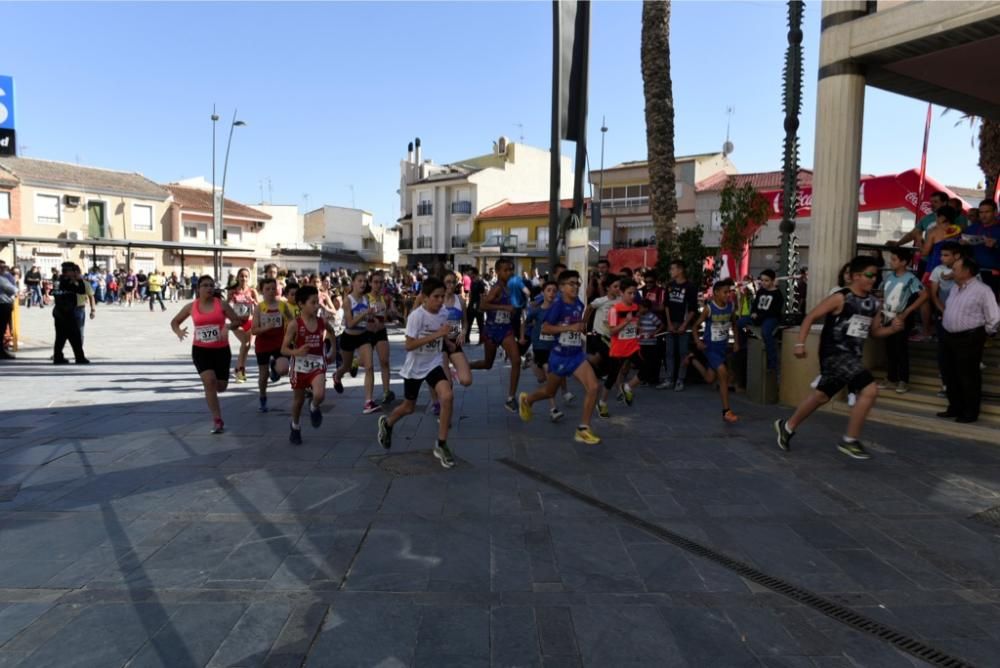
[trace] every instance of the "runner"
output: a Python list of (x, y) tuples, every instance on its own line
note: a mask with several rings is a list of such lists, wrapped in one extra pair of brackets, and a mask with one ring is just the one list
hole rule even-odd
[(442, 307), (445, 289), (441, 281), (434, 277), (429, 277), (423, 281), (421, 292), (424, 296), (423, 304), (415, 309), (407, 319), (405, 345), (407, 353), (401, 372), (404, 382), (404, 401), (388, 416), (380, 416), (378, 422), (378, 441), (385, 450), (391, 449), (392, 429), (404, 417), (414, 412), (421, 385), (425, 383), (434, 390), (442, 405), (437, 438), (433, 453), (444, 469), (451, 469), (455, 464), (453, 455), (447, 444), (447, 440), (453, 406), (452, 386), (442, 365), (442, 351), (447, 349), (444, 342), (453, 330)]
[[(587, 336), (587, 351), (591, 365), (595, 369), (598, 376), (608, 374), (610, 363), (610, 347), (611, 335), (608, 323), (608, 316), (615, 303), (620, 299), (621, 293), (620, 287), (623, 277), (613, 274), (608, 274), (603, 277), (601, 285), (604, 295), (593, 300), (589, 305), (584, 315), (584, 321), (590, 324), (590, 330)], [(611, 417), (606, 401), (599, 401), (597, 405), (599, 416), (603, 418)], [(568, 398), (564, 397), (567, 404), (571, 401), (573, 395), (569, 394)]]
[(286, 304), (277, 298), (277, 281), (273, 278), (264, 278), (261, 287), (263, 299), (257, 306), (252, 321), (251, 335), (255, 336), (255, 352), (258, 365), (259, 412), (264, 413), (268, 412), (267, 397), (267, 388), (268, 380), (274, 383), (289, 372), (289, 359), (281, 354), (282, 341), (288, 324), (293, 318)]
[(693, 327), (694, 332), (704, 323), (705, 327), (703, 337), (696, 339), (697, 348), (704, 353), (708, 364), (707, 369), (690, 353), (682, 363), (694, 365), (706, 382), (710, 384), (718, 380), (720, 396), (722, 403), (722, 418), (729, 423), (738, 422), (738, 416), (731, 410), (729, 402), (729, 381), (730, 375), (726, 360), (730, 331), (734, 337), (734, 353), (739, 352), (739, 342), (733, 303), (729, 299), (733, 283), (731, 279), (724, 279), (716, 282), (713, 287), (713, 298), (706, 305)]
[(604, 382), (602, 402), (606, 412), (608, 393), (616, 384), (620, 385), (624, 401), (627, 406), (632, 405), (634, 395), (628, 379), (631, 367), (641, 368), (642, 360), (639, 347), (638, 328), (639, 324), (638, 307), (635, 302), (637, 287), (635, 281), (624, 279), (620, 281), (621, 301), (615, 302), (608, 315), (608, 324), (611, 338), (609, 371)]
[(484, 359), (471, 363), (470, 368), (474, 370), (489, 370), (493, 367), (498, 347), (502, 347), (511, 365), (507, 398), (504, 405), (510, 412), (517, 412), (517, 405), (515, 399), (521, 368), (519, 348), (512, 325), (514, 309), (507, 286), (514, 269), (513, 264), (509, 259), (501, 258), (494, 263), (498, 281), (482, 299), (481, 308), (486, 312), (486, 319), (484, 345)]
[(237, 383), (243, 383), (247, 380), (245, 366), (252, 338), (251, 332), (253, 308), (260, 300), (257, 291), (249, 285), (250, 277), (249, 268), (240, 268), (237, 273), (235, 286), (229, 290), (228, 299), (235, 313), (243, 319), (240, 325), (234, 332), (240, 343), (240, 347), (235, 372), (235, 379)]
[(472, 376), (469, 362), (463, 350), (465, 318), (464, 307), (464, 302), (458, 291), (461, 285), (460, 273), (448, 273), (444, 278), (445, 293), (443, 306), (450, 329), (449, 335), (443, 340), (444, 356), (444, 367), (447, 372), (449, 364), (454, 367), (458, 381), (465, 387), (472, 385)]
[[(195, 300), (183, 306), (171, 322), (171, 328), (182, 342), (187, 336), (189, 329), (179, 327), (190, 316), (194, 325), (192, 345), (192, 359), (203, 383), (206, 401), (213, 418), (212, 434), (221, 434), (224, 430), (218, 394), (225, 391), (228, 385), (229, 367), (232, 358), (228, 337), (229, 331), (241, 325), (242, 320), (229, 305), (216, 296), (214, 278), (205, 274), (199, 278), (197, 295)], [(226, 327), (227, 318), (232, 324)]]
[(288, 324), (280, 352), (290, 358), (290, 382), (293, 392), (289, 442), (293, 445), (302, 445), (300, 418), (308, 387), (311, 391), (309, 412), (311, 424), (315, 429), (322, 425), (323, 415), (320, 407), (325, 397), (325, 382), (326, 364), (324, 350), (324, 339), (327, 332), (333, 335), (333, 325), (326, 320), (318, 317), (319, 305), (318, 292), (315, 286), (302, 286), (297, 292), (297, 298), (302, 313)]
[(849, 287), (843, 288), (826, 298), (803, 319), (794, 355), (801, 360), (807, 357), (805, 340), (813, 323), (822, 319), (824, 323), (818, 350), (821, 373), (818, 384), (812, 394), (802, 401), (788, 420), (777, 419), (774, 424), (778, 446), (786, 452), (790, 450), (790, 442), (798, 427), (817, 409), (826, 403), (846, 386), (857, 398), (849, 417), (847, 431), (838, 445), (839, 451), (855, 459), (865, 460), (871, 457), (859, 439), (865, 420), (877, 397), (878, 389), (870, 371), (864, 368), (862, 358), (864, 343), (868, 336), (885, 337), (903, 329), (903, 322), (898, 318), (893, 319), (887, 327), (874, 318), (880, 309), (878, 301), (872, 294), (872, 288), (878, 275), (878, 267), (872, 257), (858, 256), (850, 262), (851, 281)]
[[(551, 351), (556, 341), (556, 335), (542, 333), (542, 327), (546, 316), (555, 301), (558, 291), (558, 284), (552, 280), (548, 280), (543, 284), (541, 295), (542, 299), (541, 303), (532, 303), (529, 307), (525, 322), (525, 328), (529, 331), (534, 361), (534, 366), (539, 383), (545, 383), (547, 379), (547, 367)], [(550, 403), (550, 420), (556, 423), (564, 417), (563, 411), (559, 411), (554, 396), (549, 399)], [(562, 378), (561, 390), (566, 393), (566, 379)]]
[[(366, 370), (371, 367), (372, 347), (368, 331), (368, 323), (370, 312), (370, 306), (365, 292), (366, 284), (365, 272), (355, 272), (352, 276), (351, 290), (343, 304), (345, 330), (340, 338), (343, 358), (341, 366), (333, 373), (334, 388), (339, 393), (343, 393), (342, 376), (350, 370), (354, 361), (356, 352)], [(365, 394), (364, 414), (369, 414), (380, 410), (380, 406), (373, 401), (373, 393), (374, 377), (366, 373), (364, 386)]]
[[(395, 396), (390, 387), (390, 351), (386, 323), (388, 317), (394, 317), (394, 310), (390, 306), (385, 296), (385, 276), (383, 272), (377, 271), (371, 275), (370, 280), (371, 289), (367, 296), (370, 307), (370, 317), (367, 324), (369, 340), (373, 349), (373, 355), (378, 354), (383, 393), (381, 405), (386, 406), (395, 400)], [(374, 387), (374, 362), (365, 365), (365, 387)]]
[(576, 430), (574, 438), (578, 442), (595, 445), (602, 441), (591, 430), (590, 423), (598, 395), (599, 385), (597, 378), (584, 350), (584, 334), (587, 328), (583, 318), (584, 306), (578, 297), (581, 284), (579, 273), (571, 269), (560, 274), (559, 285), (561, 296), (546, 313), (541, 333), (559, 336), (548, 360), (549, 370), (546, 384), (531, 395), (522, 392), (519, 398), (519, 413), (522, 420), (529, 421), (532, 416), (531, 406), (537, 401), (553, 397), (564, 378), (573, 376), (586, 388), (581, 421)]
[(128, 307), (131, 307), (134, 299), (137, 286), (137, 281), (136, 276), (133, 272), (128, 271), (123, 283), (123, 296), (127, 302)]

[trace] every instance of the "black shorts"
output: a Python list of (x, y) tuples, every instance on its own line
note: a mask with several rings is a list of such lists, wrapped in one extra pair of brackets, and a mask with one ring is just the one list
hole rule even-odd
[(448, 381), (447, 375), (442, 367), (438, 364), (425, 378), (415, 379), (404, 379), (404, 398), (409, 401), (416, 401), (419, 395), (419, 391), (422, 383), (426, 382), (429, 387), (433, 388), (442, 381)]
[(875, 381), (870, 371), (864, 368), (862, 361), (858, 356), (848, 354), (825, 357), (820, 361), (821, 373), (816, 389), (831, 398), (837, 394), (846, 386), (851, 393), (857, 393)]
[(344, 351), (350, 352), (358, 349), (364, 345), (370, 344), (371, 342), (368, 332), (356, 334), (345, 332), (340, 337), (340, 348)]
[(255, 355), (258, 365), (263, 368), (268, 367), (272, 359), (276, 360), (285, 356), (281, 354), (280, 350), (273, 350), (275, 351), (260, 352), (256, 350)]
[(587, 337), (586, 351), (588, 355), (601, 355), (606, 361), (610, 356), (609, 341), (599, 334), (589, 334)]
[(550, 355), (551, 349), (547, 349), (541, 350), (533, 347), (533, 353), (535, 365), (539, 368), (544, 368), (548, 361)]
[(192, 359), (199, 375), (207, 371), (214, 371), (217, 380), (224, 381), (228, 380), (229, 376), (229, 371), (232, 359), (232, 353), (229, 347), (211, 348), (196, 346), (192, 346)]
[(462, 341), (461, 338), (456, 339), (452, 339), (449, 337), (445, 337), (442, 341), (442, 346), (443, 352), (449, 356), (458, 353), (463, 353)]
[(367, 333), (369, 342), (373, 347), (380, 341), (384, 341), (388, 342), (388, 336), (387, 329), (383, 329), (381, 330)]

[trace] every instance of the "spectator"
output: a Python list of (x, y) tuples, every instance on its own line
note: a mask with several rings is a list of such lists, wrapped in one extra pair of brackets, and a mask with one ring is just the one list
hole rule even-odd
[(930, 196), (931, 212), (917, 221), (913, 229), (897, 241), (889, 241), (886, 245), (893, 246), (901, 246), (911, 242), (918, 246), (921, 243), (925, 234), (937, 224), (937, 211), (948, 203), (948, 197), (946, 193), (940, 191), (936, 191)]
[(0, 259), (0, 360), (11, 360), (16, 358), (8, 352), (3, 344), (7, 336), (7, 330), (11, 325), (15, 299), (17, 294), (16, 284), (13, 276), (9, 272), (5, 262)]
[(164, 284), (164, 277), (154, 269), (147, 278), (147, 291), (149, 302), (149, 309), (152, 313), (154, 309), (154, 300), (158, 301), (162, 311), (166, 311), (162, 296)]
[(29, 307), (33, 305), (40, 307), (44, 307), (42, 296), (42, 276), (37, 265), (33, 265), (25, 276), (25, 284), (29, 293), (26, 306)]
[(948, 201), (948, 205), (955, 209), (956, 213), (956, 217), (954, 223), (964, 230), (969, 225), (969, 221), (965, 214), (965, 205), (964, 201), (958, 198), (950, 198)]
[(893, 320), (899, 320), (903, 327), (886, 337), (886, 349), (888, 361), (888, 384), (880, 384), (880, 390), (894, 384), (896, 393), (903, 394), (909, 391), (909, 350), (908, 350), (910, 318), (928, 299), (928, 294), (919, 280), (909, 269), (909, 265), (912, 260), (912, 253), (909, 249), (895, 247), (890, 252), (890, 265), (891, 273), (883, 280), (883, 306), (884, 326), (888, 328)]
[(979, 206), (978, 222), (970, 225), (962, 236), (962, 243), (970, 245), (975, 259), (981, 270), (981, 278), (1000, 299), (1000, 242), (1000, 223), (997, 219), (997, 212), (996, 203), (990, 199), (984, 199)]
[(55, 329), (55, 339), (53, 360), (54, 364), (69, 364), (63, 353), (66, 342), (70, 342), (77, 364), (89, 364), (82, 349), (82, 337), (77, 318), (77, 307), (80, 296), (86, 299), (85, 282), (80, 280), (79, 269), (72, 261), (62, 263), (63, 273), (53, 285), (53, 314)]
[[(941, 262), (930, 274), (930, 299), (935, 309), (933, 317), (938, 340), (937, 351), (937, 359), (939, 371), (943, 380), (944, 352), (944, 332), (941, 322), (947, 298), (954, 286), (952, 269), (955, 262), (962, 256), (962, 246), (954, 241), (948, 241), (943, 244), (940, 255)], [(942, 388), (938, 393), (938, 397), (946, 397), (946, 388), (942, 381)]]
[(761, 328), (761, 336), (765, 347), (768, 370), (776, 371), (778, 367), (778, 353), (775, 332), (780, 322), (784, 307), (784, 298), (782, 292), (776, 285), (776, 273), (770, 269), (766, 269), (759, 274), (760, 288), (754, 298), (750, 314), (750, 320), (752, 324)]
[(948, 401), (947, 410), (937, 415), (943, 418), (953, 418), (960, 423), (972, 423), (978, 419), (981, 401), (982, 370), (980, 365), (987, 334), (994, 335), (1000, 325), (1000, 307), (988, 286), (976, 279), (981, 269), (973, 258), (961, 258), (953, 263), (952, 271), (955, 285), (948, 296), (942, 321), (944, 332), (944, 357), (942, 368)]

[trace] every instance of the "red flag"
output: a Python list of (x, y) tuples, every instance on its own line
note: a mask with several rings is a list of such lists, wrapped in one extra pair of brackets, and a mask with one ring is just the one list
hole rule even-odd
[(917, 220), (919, 220), (922, 214), (922, 208), (924, 200), (924, 195), (926, 172), (926, 163), (928, 151), (929, 136), (932, 114), (932, 106), (929, 102), (928, 106), (926, 119), (919, 178), (917, 206)]
[(993, 198), (995, 203), (997, 203), (997, 207), (1000, 208), (1000, 174), (998, 174), (995, 185), (995, 190)]

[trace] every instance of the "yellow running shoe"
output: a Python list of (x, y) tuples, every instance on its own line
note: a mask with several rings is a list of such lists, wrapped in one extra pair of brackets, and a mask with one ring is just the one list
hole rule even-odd
[(581, 427), (576, 430), (574, 438), (576, 442), (584, 443), (590, 445), (596, 445), (601, 443), (601, 439), (593, 433), (590, 427)]
[(528, 395), (525, 391), (519, 394), (519, 414), (522, 420), (526, 422), (530, 421), (532, 418), (532, 410), (531, 406), (527, 401)]

